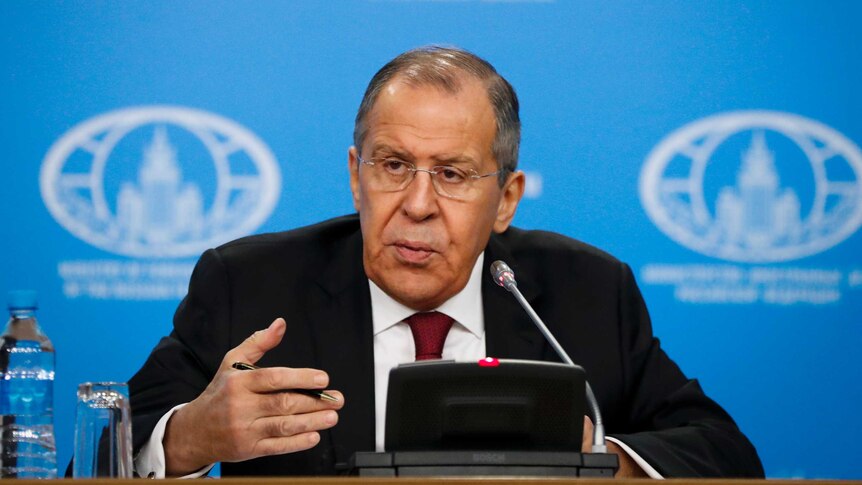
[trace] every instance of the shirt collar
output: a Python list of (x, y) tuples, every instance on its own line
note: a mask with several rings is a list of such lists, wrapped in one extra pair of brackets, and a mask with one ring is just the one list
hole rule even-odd
[[(482, 305), (481, 282), (481, 271), (484, 261), (484, 253), (481, 253), (477, 259), (466, 286), (458, 293), (434, 310), (445, 313), (480, 339), (484, 333), (484, 317)], [(397, 324), (416, 313), (416, 310), (410, 308), (393, 299), (369, 279), (374, 336)]]

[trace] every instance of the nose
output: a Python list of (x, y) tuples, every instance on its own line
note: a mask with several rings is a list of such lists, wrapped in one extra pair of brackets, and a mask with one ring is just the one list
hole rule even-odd
[(407, 216), (416, 221), (421, 221), (427, 219), (436, 215), (439, 209), (436, 190), (432, 180), (432, 174), (426, 171), (419, 170), (415, 173), (412, 181), (404, 190), (405, 195), (402, 204), (402, 209)]

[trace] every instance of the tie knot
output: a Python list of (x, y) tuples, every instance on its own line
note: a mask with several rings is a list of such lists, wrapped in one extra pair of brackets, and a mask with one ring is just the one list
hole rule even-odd
[(405, 321), (410, 327), (414, 338), (416, 353), (416, 361), (442, 358), (442, 350), (449, 331), (454, 321), (450, 316), (434, 311), (430, 312), (417, 313), (409, 317)]

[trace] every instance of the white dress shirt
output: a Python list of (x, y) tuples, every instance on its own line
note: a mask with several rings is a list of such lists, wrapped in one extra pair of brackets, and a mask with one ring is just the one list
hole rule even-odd
[[(389, 371), (401, 363), (415, 362), (415, 345), (410, 327), (404, 320), (417, 312), (393, 299), (369, 279), (372, 310), (375, 396), (375, 445), (377, 451), (383, 451), (385, 434), (385, 416)], [(478, 361), (486, 356), (486, 346), (481, 279), (484, 257), (484, 252), (478, 258), (465, 288), (434, 310), (449, 316), (455, 320), (445, 342), (442, 354), (442, 359), (460, 361)], [(179, 405), (164, 415), (155, 427), (149, 441), (141, 450), (135, 460), (135, 468), (141, 476), (146, 476), (152, 472), (156, 478), (163, 478), (165, 474), (165, 460), (162, 442), (167, 422), (174, 411), (184, 405)], [(615, 438), (606, 438), (617, 444), (652, 478), (663, 478), (658, 472), (629, 447)], [(211, 469), (211, 465), (183, 478), (198, 478)]]
[[(389, 371), (398, 365), (415, 361), (415, 344), (411, 329), (404, 320), (417, 312), (393, 299), (375, 284), (369, 280), (372, 307), (375, 392), (376, 451), (384, 451), (385, 417)], [(481, 273), (485, 254), (480, 254), (465, 288), (434, 310), (447, 315), (455, 320), (446, 339), (442, 353), (442, 360), (477, 361), (486, 356), (485, 347), (484, 316), (482, 306), (481, 283)]]

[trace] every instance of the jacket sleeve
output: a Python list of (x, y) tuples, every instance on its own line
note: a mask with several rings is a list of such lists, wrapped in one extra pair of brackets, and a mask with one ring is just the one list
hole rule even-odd
[(204, 253), (196, 265), (191, 278), (187, 295), (180, 304), (175, 314), (173, 332), (159, 341), (140, 370), (129, 381), (133, 434), (133, 446), (135, 455), (148, 440), (158, 420), (175, 405), (191, 401), (200, 395), (212, 379), (228, 347), (230, 335), (229, 280), (226, 270), (217, 252), (211, 249)]
[(620, 327), (620, 351), (623, 364), (627, 415), (618, 423), (607, 423), (607, 432), (628, 445), (665, 477), (764, 477), (764, 472), (756, 451), (731, 418), (719, 405), (705, 395), (697, 381), (687, 379), (676, 364), (666, 355), (653, 335), (649, 316), (631, 271), (627, 265), (620, 263), (619, 307)]

